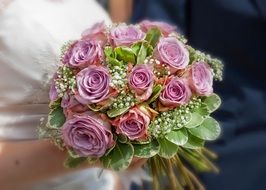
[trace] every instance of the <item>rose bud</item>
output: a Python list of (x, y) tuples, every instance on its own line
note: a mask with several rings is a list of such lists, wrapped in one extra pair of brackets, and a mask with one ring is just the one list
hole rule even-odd
[(143, 64), (139, 64), (135, 66), (130, 73), (128, 78), (128, 82), (130, 89), (134, 91), (135, 95), (138, 100), (143, 101), (147, 100), (151, 95), (154, 81), (154, 75), (152, 71), (152, 69), (150, 65)]
[(204, 96), (208, 96), (212, 94), (213, 92), (213, 76), (211, 68), (207, 63), (200, 61), (201, 62), (197, 62), (193, 63), (189, 71), (189, 80), (191, 88), (199, 95)]
[(158, 28), (164, 36), (168, 36), (170, 33), (174, 32), (177, 28), (178, 27), (174, 26), (168, 24), (164, 22), (160, 22), (156, 21), (153, 22), (148, 20), (145, 20), (143, 21), (139, 24), (142, 31), (147, 32), (151, 29), (154, 28)]
[(145, 33), (143, 32), (138, 28), (132, 25), (128, 26), (124, 25), (120, 25), (116, 27), (113, 27), (110, 32), (110, 39), (113, 46), (129, 46), (136, 42), (143, 40), (145, 37)]
[(67, 93), (66, 92), (62, 98), (61, 102), (61, 106), (63, 109), (64, 115), (69, 118), (71, 118), (74, 114), (81, 113), (85, 112), (89, 110), (87, 105), (80, 104), (80, 102), (78, 102), (74, 96), (75, 95), (70, 95)]
[(173, 108), (179, 105), (183, 105), (189, 102), (190, 99), (192, 94), (190, 89), (188, 85), (186, 80), (181, 78), (175, 78), (169, 79), (166, 84), (163, 90), (160, 95), (159, 99), (161, 104), (167, 107), (169, 107)]
[(94, 40), (83, 40), (75, 42), (71, 47), (70, 45), (70, 47), (65, 54), (62, 59), (62, 62), (72, 68), (79, 68), (81, 69), (93, 64), (97, 64), (100, 63), (103, 58), (103, 55), (102, 42)]
[(66, 146), (69, 148), (74, 150), (79, 156), (88, 157), (88, 156), (92, 157), (96, 157), (98, 158), (104, 155), (108, 149), (114, 145), (113, 135), (110, 129), (110, 125), (99, 118), (91, 112), (86, 112), (79, 115), (73, 115), (73, 118), (67, 120), (61, 129), (62, 137)]
[(170, 72), (173, 73), (177, 71), (178, 70), (186, 68), (189, 63), (189, 53), (184, 44), (183, 44), (174, 37), (168, 37), (164, 38), (160, 38), (159, 42), (156, 47), (155, 50), (154, 55), (157, 59), (163, 63), (164, 63), (170, 67)]
[(107, 69), (102, 66), (98, 66), (92, 65), (80, 71), (76, 76), (77, 86), (78, 91), (75, 97), (79, 102), (83, 104), (87, 104), (98, 103), (109, 98), (110, 88), (110, 83), (111, 79)]
[(116, 126), (116, 131), (118, 134), (122, 134), (126, 136), (131, 140), (145, 140), (147, 137), (148, 129), (149, 123), (150, 125), (151, 116), (137, 107), (133, 107), (135, 108), (132, 108), (125, 114), (118, 118), (114, 120), (112, 124), (115, 126)]
[(81, 34), (82, 38), (83, 39), (87, 39), (98, 40), (104, 42), (104, 43), (107, 42), (106, 29), (104, 22), (104, 21), (100, 22), (99, 22), (95, 24), (91, 27), (87, 29)]

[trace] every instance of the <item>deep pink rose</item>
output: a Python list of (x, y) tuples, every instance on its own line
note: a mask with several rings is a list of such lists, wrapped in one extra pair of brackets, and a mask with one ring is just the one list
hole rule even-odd
[(198, 94), (204, 96), (208, 96), (212, 94), (213, 92), (213, 75), (210, 67), (207, 63), (203, 62), (195, 62), (197, 63), (193, 63), (190, 70), (190, 84), (193, 90)]
[(131, 140), (142, 140), (146, 139), (147, 135), (147, 130), (150, 123), (150, 116), (145, 113), (138, 108), (136, 107), (132, 108), (127, 112), (127, 113), (116, 119), (113, 123), (114, 126), (116, 126), (116, 131), (118, 134), (122, 134), (126, 136)]
[(108, 97), (110, 90), (110, 83), (111, 79), (107, 69), (102, 66), (98, 66), (92, 65), (82, 70), (78, 73), (76, 77), (78, 92), (75, 97), (78, 101), (83, 104), (87, 104), (98, 103), (108, 98)]
[(142, 30), (142, 31), (147, 32), (151, 29), (153, 28), (157, 28), (161, 31), (163, 35), (167, 36), (171, 33), (175, 31), (177, 28), (178, 27), (174, 26), (168, 24), (164, 22), (153, 21), (145, 20), (140, 23), (139, 24)]
[(88, 39), (99, 40), (105, 42), (107, 41), (106, 32), (106, 28), (104, 22), (104, 21), (100, 22), (99, 22), (95, 24), (91, 27), (82, 32), (81, 37), (82, 35), (82, 39)]
[(167, 107), (171, 107), (171, 108), (175, 107), (179, 105), (183, 105), (189, 102), (190, 99), (192, 94), (190, 89), (188, 85), (186, 80), (181, 78), (175, 78), (169, 79), (159, 97), (161, 104)]
[(104, 155), (108, 149), (114, 145), (114, 142), (112, 132), (110, 131), (110, 127), (109, 123), (106, 123), (99, 118), (94, 115), (90, 112), (86, 112), (79, 115), (73, 115), (73, 118), (67, 120), (63, 126), (61, 131), (62, 133), (62, 137), (66, 146), (74, 150), (79, 156), (88, 157), (88, 156), (95, 157), (100, 157)]
[(153, 74), (151, 66), (146, 64), (137, 64), (132, 70), (129, 75), (128, 80), (129, 87), (133, 90), (138, 100), (143, 101), (147, 100), (151, 95), (154, 81), (154, 74)]
[(70, 67), (74, 68), (78, 67), (79, 68), (84, 68), (88, 66), (88, 65), (100, 63), (103, 58), (103, 53), (102, 42), (95, 40), (82, 40), (74, 43), (68, 50), (65, 54), (62, 60), (62, 62)]
[(110, 32), (110, 37), (111, 43), (115, 46), (129, 46), (133, 44), (135, 42), (143, 40), (145, 36), (145, 33), (135, 26), (131, 25), (128, 26), (124, 25), (120, 25), (116, 27), (113, 27)]
[(165, 37), (167, 38), (161, 37), (155, 49), (154, 55), (157, 59), (166, 64), (170, 67), (171, 74), (177, 71), (178, 70), (186, 68), (189, 63), (189, 53), (188, 51), (183, 44), (174, 37)]

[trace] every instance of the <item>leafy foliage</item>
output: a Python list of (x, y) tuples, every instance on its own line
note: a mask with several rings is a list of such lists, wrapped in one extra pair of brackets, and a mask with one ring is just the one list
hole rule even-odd
[(172, 157), (177, 153), (178, 149), (178, 145), (175, 144), (171, 142), (165, 138), (159, 138), (158, 141), (160, 145), (159, 156), (163, 157), (164, 158), (168, 158), (168, 159)]
[(172, 131), (165, 136), (166, 139), (171, 142), (177, 145), (182, 145), (186, 144), (187, 140), (188, 142), (188, 137), (187, 130), (184, 128), (174, 131)]
[(119, 142), (117, 142), (117, 143), (113, 150), (106, 156), (101, 157), (100, 160), (101, 160), (104, 167), (109, 168), (110, 168), (117, 171), (125, 169), (129, 166), (133, 158), (134, 153), (134, 149), (132, 145), (128, 143), (123, 144)]
[(221, 130), (219, 126), (219, 124), (216, 120), (211, 117), (207, 117), (202, 123), (201, 125), (195, 128), (189, 129), (189, 132), (193, 135), (201, 139), (206, 140), (214, 140), (218, 138), (221, 132)]
[(158, 140), (154, 140), (149, 143), (147, 144), (136, 144), (132, 145), (134, 146), (134, 154), (136, 157), (145, 158), (149, 158), (155, 156), (157, 154), (158, 154), (160, 147), (158, 142), (156, 141)]
[(63, 125), (65, 121), (65, 116), (63, 112), (63, 109), (60, 107), (56, 107), (52, 109), (51, 109), (49, 114), (48, 117), (48, 127), (51, 128), (57, 129), (63, 126)]

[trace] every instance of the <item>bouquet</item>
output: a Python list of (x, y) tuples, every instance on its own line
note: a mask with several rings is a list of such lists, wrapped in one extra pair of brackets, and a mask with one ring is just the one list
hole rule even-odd
[(115, 170), (124, 170), (128, 168), (134, 158), (147, 158), (147, 166), (153, 178), (155, 189), (162, 189), (163, 182), (165, 177), (169, 180), (170, 189), (182, 189), (186, 187), (190, 189), (203, 188), (193, 171), (218, 171), (209, 159), (215, 158), (215, 154), (203, 147), (206, 141), (213, 141), (220, 135), (219, 123), (209, 115), (220, 106), (221, 101), (218, 95), (213, 92), (213, 80), (222, 80), (222, 70), (223, 66), (220, 61), (189, 46), (186, 39), (175, 31), (176, 27), (160, 22), (144, 21), (136, 25), (116, 24), (107, 27), (103, 22), (96, 24), (82, 33), (81, 39), (67, 42), (62, 48), (61, 62), (52, 80), (50, 91), (50, 111), (47, 123), (40, 131), (41, 136), (49, 137), (60, 148), (68, 152), (69, 157), (65, 162), (66, 167), (75, 167), (84, 162), (101, 162), (102, 166)]

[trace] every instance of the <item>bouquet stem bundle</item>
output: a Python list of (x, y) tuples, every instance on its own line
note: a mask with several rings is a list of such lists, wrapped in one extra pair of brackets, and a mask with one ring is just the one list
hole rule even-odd
[[(159, 156), (155, 156), (149, 159), (148, 162), (149, 170), (153, 179), (153, 189), (156, 190), (166, 189), (169, 190), (185, 190), (183, 189), (192, 190), (205, 190), (205, 187), (194, 173), (195, 172), (209, 172), (218, 173), (219, 169), (213, 164), (211, 160), (217, 159), (217, 155), (213, 152), (207, 149), (208, 148), (203, 148), (195, 150), (189, 150), (180, 148), (178, 152), (175, 156), (170, 159), (163, 158)], [(165, 183), (167, 180), (169, 183)]]

